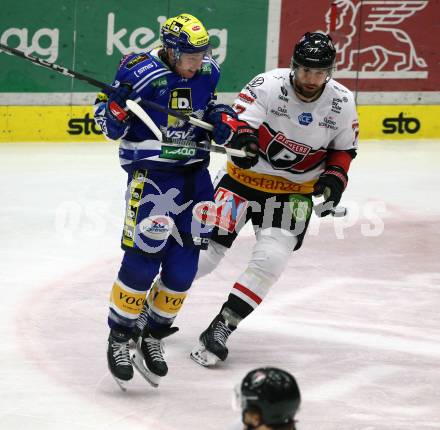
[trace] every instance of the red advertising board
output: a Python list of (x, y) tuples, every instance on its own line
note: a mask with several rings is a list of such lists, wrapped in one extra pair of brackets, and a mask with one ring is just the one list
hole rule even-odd
[(440, 2), (436, 0), (334, 0), (318, 0), (311, 2), (307, 0), (282, 0), (279, 54), (279, 67), (288, 67), (294, 45), (306, 31), (321, 31), (332, 35), (338, 51), (336, 62), (337, 71), (335, 77), (349, 88), (367, 92), (372, 91), (440, 91), (440, 74), (438, 48), (440, 33), (438, 25), (440, 14)]

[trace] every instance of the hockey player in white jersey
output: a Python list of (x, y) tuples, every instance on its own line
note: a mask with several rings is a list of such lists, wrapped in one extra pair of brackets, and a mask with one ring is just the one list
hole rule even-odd
[(245, 223), (251, 221), (256, 232), (257, 241), (247, 267), (234, 284), (226, 301), (207, 329), (200, 334), (199, 343), (192, 351), (191, 357), (201, 365), (210, 366), (227, 358), (228, 352), (225, 342), (241, 321), (253, 312), (261, 303), (271, 287), (280, 277), (291, 253), (301, 247), (313, 209), (312, 196), (324, 195), (324, 201), (314, 208), (318, 216), (328, 216), (339, 202), (348, 182), (348, 172), (351, 161), (357, 155), (358, 121), (353, 93), (331, 78), (336, 52), (330, 37), (320, 33), (306, 33), (295, 46), (290, 68), (280, 68), (258, 75), (245, 86), (236, 99), (233, 107), (239, 115), (239, 119), (248, 122), (258, 135), (259, 150), (255, 157), (240, 159), (232, 157), (217, 175), (215, 196), (217, 208), (214, 231), (208, 251), (201, 253), (197, 278), (201, 278), (215, 269)]

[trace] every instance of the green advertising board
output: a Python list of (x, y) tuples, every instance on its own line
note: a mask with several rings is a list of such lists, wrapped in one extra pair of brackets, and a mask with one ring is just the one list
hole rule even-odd
[[(9, 2), (0, 15), (0, 42), (30, 54), (75, 70), (105, 82), (111, 82), (121, 57), (127, 53), (148, 50), (159, 45), (159, 28), (166, 18), (184, 12), (192, 13), (203, 22), (210, 33), (214, 56), (220, 64), (222, 76), (218, 90), (222, 92), (237, 92), (253, 76), (263, 71), (265, 67), (268, 24), (268, 0), (206, 0), (202, 2), (194, 0), (132, 0), (124, 2), (112, 0), (97, 2), (78, 0), (38, 0), (23, 0), (19, 2)], [(84, 83), (70, 79), (43, 68), (36, 67), (29, 62), (0, 52), (0, 93), (36, 93), (93, 92), (93, 88)]]

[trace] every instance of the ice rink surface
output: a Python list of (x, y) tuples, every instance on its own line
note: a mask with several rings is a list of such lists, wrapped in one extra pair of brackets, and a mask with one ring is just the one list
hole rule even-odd
[[(251, 229), (244, 232), (214, 274), (196, 282), (175, 324), (181, 328), (165, 345), (170, 372), (157, 390), (148, 385), (136, 374), (126, 393), (121, 392), (107, 371), (106, 354), (108, 296), (122, 256), (119, 243), (124, 207), (125, 175), (118, 163), (117, 148), (114, 144), (6, 144), (0, 146), (0, 277), (1, 281), (0, 322), (0, 429), (11, 430), (95, 429), (106, 430), (209, 430), (230, 428), (240, 413), (231, 409), (233, 386), (252, 368), (270, 365), (286, 368), (296, 376), (303, 394), (298, 430), (440, 430), (440, 142), (361, 142), (358, 158), (352, 164), (349, 186), (341, 203), (350, 209), (347, 218), (314, 220), (302, 249), (291, 257), (286, 271), (257, 311), (241, 324), (229, 340), (230, 358), (217, 369), (200, 368), (188, 356), (198, 337), (218, 311), (238, 274), (244, 269), (254, 240)], [(214, 158), (212, 172), (222, 163), (222, 158)]]

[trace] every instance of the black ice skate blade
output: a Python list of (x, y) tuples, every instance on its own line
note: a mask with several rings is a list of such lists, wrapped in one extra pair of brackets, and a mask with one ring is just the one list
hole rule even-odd
[(137, 351), (131, 356), (131, 361), (134, 367), (140, 374), (149, 384), (155, 388), (159, 387), (159, 384), (161, 377), (151, 372), (145, 367), (143, 359), (141, 354)]

